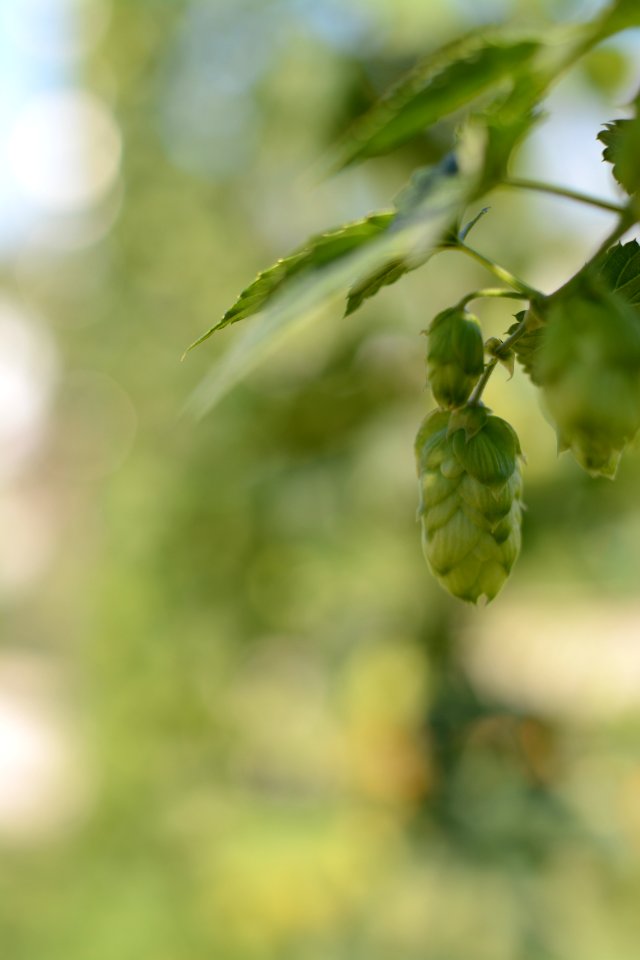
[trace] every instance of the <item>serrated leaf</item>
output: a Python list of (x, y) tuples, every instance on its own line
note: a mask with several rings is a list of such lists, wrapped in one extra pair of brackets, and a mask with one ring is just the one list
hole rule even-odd
[[(405, 221), (411, 220), (443, 178), (455, 176), (458, 172), (457, 160), (453, 154), (447, 154), (439, 164), (417, 169), (412, 175), (408, 183), (393, 200), (397, 213), (393, 225), (394, 229), (400, 228)], [(392, 285), (403, 276), (427, 262), (433, 251), (429, 251), (426, 256), (412, 260), (405, 258), (393, 258), (359, 282), (349, 292), (344, 316), (348, 316), (357, 310), (365, 300), (372, 297), (384, 286)]]
[(600, 267), (600, 275), (609, 290), (620, 295), (629, 303), (633, 305), (640, 305), (640, 244), (634, 239), (625, 244), (619, 243), (609, 249)]
[(299, 249), (259, 274), (256, 279), (242, 292), (237, 300), (221, 319), (187, 349), (190, 350), (207, 340), (213, 333), (260, 311), (274, 295), (280, 292), (284, 284), (302, 274), (321, 270), (331, 263), (344, 257), (380, 236), (391, 224), (396, 216), (392, 211), (374, 214), (331, 231), (312, 237)]
[(476, 177), (460, 175), (456, 177), (443, 177), (422, 205), (397, 228), (382, 230), (376, 238), (327, 264), (320, 270), (301, 271), (266, 300), (244, 337), (223, 356), (194, 392), (186, 408), (199, 417), (207, 412), (295, 329), (319, 315), (320, 311), (344, 296), (351, 287), (390, 261), (403, 259), (415, 264), (426, 257), (442, 240), (473, 194)]
[(355, 125), (338, 149), (340, 166), (344, 167), (369, 157), (378, 156), (389, 152), (442, 119), (475, 102), (505, 81), (513, 80), (514, 76), (526, 67), (541, 45), (535, 40), (511, 40), (480, 35), (476, 33), (462, 38), (434, 52), (402, 80)]
[(353, 287), (348, 294), (345, 316), (349, 316), (359, 308), (365, 300), (374, 296), (383, 286), (392, 285), (404, 275), (427, 261), (412, 264), (401, 258), (387, 263)]
[(605, 125), (605, 129), (599, 132), (597, 139), (604, 144), (603, 159), (612, 164), (614, 177), (627, 193), (631, 195), (637, 192), (640, 187), (640, 165), (638, 161), (640, 154), (640, 118), (636, 117), (632, 119), (617, 120)]

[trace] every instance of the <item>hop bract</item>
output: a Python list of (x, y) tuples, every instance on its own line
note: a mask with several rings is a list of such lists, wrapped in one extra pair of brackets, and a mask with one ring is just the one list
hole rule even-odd
[(578, 462), (591, 474), (613, 477), (623, 450), (640, 428), (640, 319), (632, 307), (619, 297), (591, 283), (584, 283), (552, 301), (539, 358), (538, 368), (548, 409), (556, 424), (560, 449), (570, 448)]
[(423, 549), (429, 566), (441, 585), (456, 597), (474, 603), (484, 596), (488, 602), (497, 595), (507, 578), (519, 554), (521, 542), (522, 484), (520, 465), (521, 453), (517, 436), (509, 424), (480, 407), (470, 407), (457, 411), (435, 411), (424, 420), (416, 439), (416, 454), (420, 488), (419, 516), (421, 520)]
[(484, 353), (482, 333), (477, 318), (461, 308), (450, 308), (435, 316), (428, 331), (427, 372), (428, 381), (435, 398), (441, 406), (449, 408), (459, 407), (466, 403), (476, 383), (484, 368)]

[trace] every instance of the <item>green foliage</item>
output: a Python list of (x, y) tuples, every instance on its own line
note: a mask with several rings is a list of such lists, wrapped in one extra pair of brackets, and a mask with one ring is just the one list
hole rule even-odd
[(535, 40), (516, 40), (472, 34), (442, 48), (427, 58), (381, 100), (350, 132), (339, 153), (340, 163), (346, 165), (387, 153), (414, 137), (421, 135), (426, 128), (464, 108), (477, 104), (482, 97), (499, 89), (504, 84), (510, 85), (519, 72), (524, 71), (541, 45)]
[(227, 310), (222, 319), (191, 345), (190, 349), (204, 342), (215, 332), (259, 312), (272, 297), (279, 292), (287, 282), (303, 273), (317, 271), (342, 258), (375, 239), (390, 226), (394, 218), (394, 213), (379, 213), (370, 215), (358, 221), (308, 239), (302, 247), (265, 270), (241, 293), (237, 301)]
[(610, 6), (606, 8), (596, 25), (597, 37), (604, 38), (627, 29), (640, 26), (640, 8), (635, 0), (613, 0)]
[[(422, 516), (427, 560), (441, 583), (455, 595), (475, 602), (482, 596), (490, 600), (498, 592), (518, 553), (521, 485), (518, 444), (506, 423), (485, 413), (480, 399), (495, 366), (503, 364), (512, 376), (516, 358), (541, 392), (557, 427), (559, 449), (569, 449), (589, 474), (614, 476), (622, 452), (640, 429), (640, 320), (635, 308), (640, 302), (640, 248), (637, 241), (616, 242), (639, 218), (633, 197), (639, 187), (640, 119), (612, 121), (599, 135), (614, 176), (632, 198), (625, 208), (582, 196), (569, 188), (547, 187), (552, 192), (618, 212), (618, 224), (586, 265), (549, 297), (465, 244), (465, 238), (484, 210), (463, 227), (468, 206), (508, 180), (511, 158), (542, 114), (544, 99), (555, 82), (608, 35), (638, 23), (637, 4), (617, 0), (597, 18), (565, 33), (553, 28), (538, 36), (517, 37), (507, 30), (495, 29), (462, 37), (430, 54), (355, 123), (336, 150), (338, 167), (390, 153), (445, 119), (455, 120), (450, 148), (438, 165), (418, 168), (395, 200), (393, 213), (376, 214), (317, 237), (260, 275), (219, 322), (199, 342), (225, 326), (256, 313), (262, 313), (257, 341), (344, 291), (347, 317), (380, 291), (447, 248), (473, 256), (505, 284), (504, 288), (469, 294), (459, 304), (440, 312), (428, 327), (427, 380), (440, 410), (421, 429)], [(480, 322), (464, 308), (474, 296), (506, 296), (530, 301), (502, 340), (492, 337), (484, 345)], [(227, 363), (207, 402), (238, 379), (257, 349), (252, 341)], [(503, 515), (496, 519), (490, 511), (496, 487)], [(469, 489), (478, 502), (458, 500)], [(431, 484), (438, 489), (437, 499), (431, 499)]]

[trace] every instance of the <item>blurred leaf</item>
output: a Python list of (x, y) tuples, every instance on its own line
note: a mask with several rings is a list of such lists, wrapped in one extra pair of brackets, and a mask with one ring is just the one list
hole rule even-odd
[[(410, 218), (437, 185), (440, 178), (457, 175), (458, 165), (454, 154), (450, 153), (438, 165), (419, 168), (412, 175), (409, 182), (394, 199), (394, 205), (397, 211), (395, 226), (400, 225), (404, 218)], [(345, 315), (348, 316), (357, 310), (365, 300), (375, 295), (383, 286), (392, 285), (405, 274), (424, 264), (432, 254), (430, 250), (424, 258), (411, 260), (404, 258), (392, 258), (353, 287), (349, 293)]]
[(263, 305), (258, 322), (253, 324), (243, 339), (234, 345), (192, 395), (188, 407), (198, 415), (203, 415), (268, 354), (296, 327), (313, 318), (324, 308), (365, 278), (383, 270), (391, 262), (407, 262), (411, 268), (426, 259), (447, 233), (473, 195), (476, 179), (468, 175), (439, 177), (428, 196), (416, 207), (411, 216), (407, 214), (391, 229), (382, 230), (373, 242), (355, 248), (347, 255), (335, 259), (322, 270), (302, 272)]
[(365, 300), (373, 296), (384, 286), (391, 285), (401, 278), (404, 274), (417, 267), (426, 261), (410, 265), (407, 260), (401, 258), (390, 261), (353, 287), (349, 293), (345, 315), (348, 316), (357, 310)]
[(549, 80), (547, 76), (531, 74), (520, 79), (506, 98), (496, 101), (478, 118), (486, 127), (486, 137), (483, 174), (481, 181), (481, 190), (488, 190), (504, 179), (508, 172), (508, 166), (512, 153), (541, 117), (534, 110), (545, 92)]
[(605, 10), (597, 26), (597, 35), (603, 39), (623, 30), (640, 26), (640, 5), (637, 0), (616, 0)]
[(455, 41), (431, 54), (400, 82), (354, 126), (338, 149), (338, 166), (347, 166), (363, 159), (387, 153), (438, 121), (475, 102), (484, 94), (528, 68), (533, 56), (540, 48), (539, 42), (534, 40), (512, 41), (484, 36), (474, 33)]
[(372, 214), (363, 219), (328, 232), (309, 238), (303, 246), (293, 253), (259, 274), (255, 281), (246, 288), (232, 307), (224, 314), (223, 318), (192, 344), (188, 351), (206, 340), (215, 332), (229, 325), (259, 312), (273, 295), (280, 291), (285, 283), (303, 273), (307, 274), (318, 271), (378, 237), (389, 227), (395, 216), (394, 212)]
[(471, 231), (482, 218), (489, 212), (490, 208), (488, 207), (484, 207), (468, 222), (465, 224), (459, 232), (459, 241), (464, 242)]

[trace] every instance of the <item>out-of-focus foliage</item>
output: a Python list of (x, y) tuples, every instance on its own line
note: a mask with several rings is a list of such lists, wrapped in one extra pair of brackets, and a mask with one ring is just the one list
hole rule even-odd
[[(184, 347), (215, 320), (253, 274), (309, 234), (382, 208), (418, 162), (438, 160), (438, 140), (407, 144), (400, 153), (321, 185), (303, 175), (351, 120), (424, 49), (507, 11), (520, 25), (580, 14), (578, 3), (330, 2), (116, 0), (78, 8), (76, 55), (65, 60), (61, 85), (89, 92), (114, 119), (122, 146), (114, 176), (88, 209), (47, 210), (27, 237), (5, 254), (0, 319), (2, 393), (0, 489), (0, 954), (8, 960), (354, 960), (512, 960), (637, 960), (640, 871), (638, 725), (640, 523), (637, 454), (623, 464), (615, 487), (555, 458), (555, 438), (535, 407), (527, 377), (496, 374), (487, 399), (499, 414), (504, 403), (528, 453), (526, 545), (517, 573), (496, 609), (460, 611), (430, 582), (416, 537), (413, 434), (425, 410), (423, 329), (464, 281), (484, 283), (480, 269), (443, 254), (347, 319), (328, 307), (325, 322), (303, 330), (201, 422), (179, 414), (194, 385), (235, 334), (179, 363)], [(549, 291), (576, 270), (608, 223), (606, 213), (575, 214), (561, 200), (547, 199), (544, 217), (528, 199), (495, 194), (491, 212), (476, 228), (496, 255)], [(551, 106), (566, 126), (586, 110), (598, 126), (635, 92), (637, 77), (615, 89), (578, 70)], [(507, 305), (483, 307), (484, 330), (501, 334), (511, 321)], [(537, 241), (546, 254), (557, 251), (557, 275), (532, 255)], [(519, 164), (541, 163), (535, 143), (523, 149)], [(638, 42), (619, 47), (633, 74)]]

